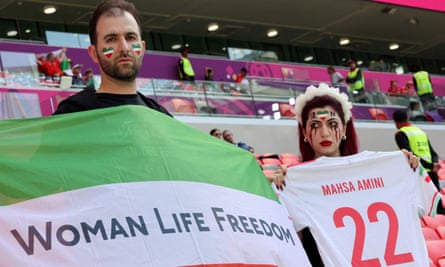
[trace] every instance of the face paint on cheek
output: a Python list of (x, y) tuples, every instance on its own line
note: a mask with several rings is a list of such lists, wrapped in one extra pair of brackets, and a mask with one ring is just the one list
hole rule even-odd
[(334, 135), (336, 138), (337, 143), (341, 138), (340, 133), (340, 132), (339, 128), (335, 128), (334, 131), (335, 131), (335, 135)]
[(102, 51), (104, 55), (108, 58), (112, 58), (110, 57), (112, 56), (114, 52), (114, 48), (110, 47), (106, 48), (103, 48)]
[(139, 56), (140, 55), (142, 51), (142, 47), (140, 43), (136, 43), (138, 44), (132, 44), (132, 48), (135, 53), (135, 54)]

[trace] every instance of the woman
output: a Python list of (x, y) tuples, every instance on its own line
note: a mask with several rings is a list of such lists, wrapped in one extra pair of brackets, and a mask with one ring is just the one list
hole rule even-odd
[[(348, 97), (345, 93), (340, 93), (338, 89), (329, 87), (327, 84), (320, 84), (319, 88), (312, 86), (308, 87), (305, 93), (301, 95), (296, 99), (295, 110), (296, 118), (298, 122), (299, 142), (300, 151), (303, 162), (312, 161), (322, 156), (329, 157), (339, 157), (352, 155), (359, 153), (358, 140), (352, 117), (352, 103), (348, 101)], [(313, 266), (324, 266), (319, 254), (316, 244), (312, 235), (308, 227), (299, 232), (304, 247)], [(267, 177), (274, 182), (278, 188), (283, 188), (284, 184), (284, 176), (286, 171), (280, 170), (284, 175), (276, 174), (275, 177)], [(411, 168), (416, 169), (419, 164), (419, 159), (410, 152), (404, 151), (405, 154), (410, 164)]]

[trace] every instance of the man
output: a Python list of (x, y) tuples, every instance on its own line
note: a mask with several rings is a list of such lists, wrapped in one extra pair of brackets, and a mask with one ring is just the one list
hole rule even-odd
[(438, 179), (437, 172), (440, 167), (438, 162), (439, 156), (433, 148), (426, 133), (417, 127), (412, 125), (408, 120), (408, 115), (406, 111), (402, 110), (396, 110), (393, 114), (393, 118), (395, 125), (399, 130), (395, 134), (395, 138), (397, 145), (400, 149), (405, 149), (412, 152), (415, 155), (420, 158), (420, 161), (422, 165), (427, 171), (435, 186), (436, 186), (439, 191), (440, 187)]
[(232, 132), (229, 130), (224, 130), (222, 134), (224, 140), (227, 142), (235, 145), (252, 153), (255, 153), (254, 148), (247, 144), (242, 142), (236, 142), (234, 141)]
[(155, 101), (137, 92), (137, 87), (136, 78), (143, 59), (145, 48), (145, 43), (141, 38), (141, 32), (140, 23), (134, 5), (124, 0), (107, 0), (100, 3), (93, 14), (89, 24), (89, 33), (91, 45), (88, 48), (88, 52), (93, 61), (100, 66), (101, 84), (96, 92), (93, 87), (89, 87), (61, 102), (54, 114), (58, 114), (82, 111), (124, 105), (143, 105), (165, 114), (171, 116), (169, 112)]
[(214, 129), (211, 129), (209, 133), (210, 135), (215, 137), (219, 139), (221, 139), (222, 134), (220, 129), (216, 128), (212, 128)]
[(81, 70), (83, 66), (82, 64), (75, 64), (72, 68), (72, 85), (83, 87), (86, 85), (86, 84), (82, 76), (81, 71)]
[(55, 51), (59, 53), (52, 52), (48, 53), (46, 57), (46, 60), (39, 59), (38, 58), (37, 63), (41, 72), (42, 72), (48, 77), (62, 76), (63, 72), (61, 68), (61, 63), (66, 57), (66, 48), (64, 48), (59, 51)]
[(352, 96), (352, 98), (355, 102), (364, 103), (368, 103), (367, 99), (364, 86), (365, 83), (364, 80), (363, 72), (358, 68), (355, 60), (350, 59), (347, 63), (348, 63), (350, 69), (348, 73), (346, 78), (346, 82), (349, 86), (349, 92)]
[(328, 66), (327, 71), (330, 77), (331, 82), (332, 86), (337, 87), (342, 86), (342, 82), (344, 82), (344, 77), (333, 67), (335, 66)]
[(417, 94), (419, 97), (422, 103), (424, 110), (431, 110), (435, 109), (435, 97), (433, 93), (433, 89), (432, 84), (429, 73), (423, 70), (418, 66), (417, 65), (412, 67), (413, 75), (413, 84)]
[(189, 51), (190, 51), (188, 47), (185, 47), (182, 51), (181, 56), (178, 61), (179, 75), (180, 80), (190, 81), (194, 81), (195, 75), (192, 64), (188, 57)]

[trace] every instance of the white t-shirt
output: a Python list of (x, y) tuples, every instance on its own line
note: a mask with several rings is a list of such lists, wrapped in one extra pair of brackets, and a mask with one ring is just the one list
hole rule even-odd
[(344, 77), (338, 72), (333, 72), (335, 73), (331, 74), (331, 82), (333, 86), (339, 86), (341, 85), (341, 81), (345, 80), (344, 79)]
[[(440, 196), (422, 166), (414, 172), (410, 167), (404, 154), (400, 151), (390, 152), (370, 152), (366, 151), (352, 156), (330, 158), (322, 157), (314, 161), (288, 168), (285, 190), (279, 196), (288, 209), (297, 230), (309, 227), (316, 241), (325, 266), (346, 267), (373, 266), (394, 266), (400, 267), (417, 266), (429, 266), (428, 256), (420, 224), (420, 215), (434, 215)], [(380, 263), (380, 265), (365, 265), (365, 259)]]

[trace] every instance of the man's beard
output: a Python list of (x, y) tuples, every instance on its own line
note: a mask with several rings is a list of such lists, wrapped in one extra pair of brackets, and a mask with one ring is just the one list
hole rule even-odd
[(119, 64), (115, 64), (114, 60), (119, 60), (119, 58), (113, 59), (113, 61), (109, 61), (104, 59), (98, 55), (97, 56), (99, 60), (99, 64), (103, 72), (112, 78), (117, 80), (130, 82), (135, 80), (138, 74), (142, 61), (142, 57), (138, 58), (128, 55), (127, 57), (133, 60), (133, 66), (129, 67), (125, 67)]

